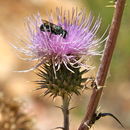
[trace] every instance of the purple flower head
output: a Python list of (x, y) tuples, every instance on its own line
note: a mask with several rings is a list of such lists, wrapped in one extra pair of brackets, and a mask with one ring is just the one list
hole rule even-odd
[[(73, 71), (68, 67), (70, 66), (75, 67), (79, 67), (83, 66), (88, 67), (88, 66), (85, 61), (87, 61), (89, 56), (101, 55), (101, 52), (96, 49), (100, 47), (100, 46), (106, 39), (107, 38), (103, 39), (105, 32), (100, 39), (97, 37), (97, 33), (99, 29), (101, 23), (101, 19), (99, 17), (94, 22), (94, 18), (90, 13), (88, 17), (87, 16), (84, 9), (84, 11), (82, 11), (78, 12), (77, 9), (72, 8), (72, 11), (68, 11), (57, 8), (56, 11), (56, 21), (58, 22), (55, 22), (51, 12), (48, 16), (48, 20), (46, 20), (50, 23), (54, 23), (54, 25), (49, 24), (49, 28), (54, 27), (48, 31), (47, 28), (43, 27), (44, 31), (43, 32), (40, 28), (43, 23), (43, 19), (40, 15), (38, 12), (38, 14), (33, 16), (34, 17), (28, 17), (26, 25), (27, 29), (28, 38), (24, 41), (23, 42), (23, 46), (21, 47), (15, 46), (13, 45), (15, 48), (26, 56), (26, 58), (21, 58), (25, 60), (32, 61), (36, 60), (39, 62), (34, 67), (28, 70), (22, 72), (26, 72), (34, 69), (45, 63), (51, 62), (55, 71), (59, 70), (61, 64), (64, 64), (68, 70)], [(61, 31), (65, 30), (67, 35), (63, 36), (63, 32), (61, 33), (55, 33), (55, 27), (61, 27)]]

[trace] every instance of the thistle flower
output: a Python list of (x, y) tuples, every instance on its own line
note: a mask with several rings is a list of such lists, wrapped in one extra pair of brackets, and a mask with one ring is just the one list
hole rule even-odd
[(55, 23), (58, 27), (62, 27), (66, 32), (66, 36), (64, 37), (63, 38), (62, 34), (57, 35), (51, 32), (53, 30), (47, 31), (48, 30), (41, 31), (40, 27), (43, 23), (42, 18), (38, 12), (38, 14), (33, 16), (34, 17), (28, 17), (26, 25), (27, 29), (27, 39), (25, 40), (22, 39), (22, 47), (18, 42), (18, 45), (12, 45), (14, 48), (26, 56), (26, 58), (21, 58), (21, 59), (29, 61), (38, 61), (38, 63), (30, 69), (22, 71), (20, 72), (27, 72), (33, 70), (37, 68), (41, 65), (50, 62), (52, 63), (55, 74), (60, 68), (63, 64), (69, 71), (74, 72), (71, 68), (71, 67), (78, 68), (82, 67), (88, 68), (89, 66), (90, 65), (86, 65), (86, 62), (90, 56), (100, 55), (102, 53), (96, 49), (100, 47), (100, 46), (106, 39), (107, 38), (103, 39), (105, 32), (100, 39), (97, 37), (97, 33), (99, 29), (101, 23), (101, 19), (98, 17), (94, 23), (94, 18), (90, 13), (88, 17), (87, 16), (85, 10), (83, 11), (78, 12), (78, 10), (73, 8), (72, 11), (68, 11), (57, 8), (56, 10), (56, 14), (57, 22), (54, 22), (54, 19), (51, 12), (48, 16), (48, 22)]
[[(94, 23), (94, 18), (90, 13), (87, 18), (85, 11), (86, 10), (78, 12), (77, 9), (72, 9), (72, 12), (56, 8), (56, 17), (57, 19), (55, 23), (51, 12), (48, 16), (48, 21), (43, 20), (39, 13), (38, 14), (28, 18), (27, 23), (28, 39), (25, 41), (23, 41), (23, 46), (21, 47), (13, 45), (14, 49), (15, 48), (27, 57), (22, 59), (29, 61), (37, 60), (39, 62), (32, 68), (21, 72), (26, 72), (38, 68), (38, 73), (36, 74), (42, 78), (36, 81), (40, 86), (36, 89), (46, 89), (44, 95), (48, 95), (48, 94), (54, 98), (58, 96), (62, 97), (63, 105), (59, 108), (61, 108), (63, 113), (64, 119), (64, 127), (56, 127), (61, 129), (69, 130), (69, 104), (72, 94), (80, 95), (80, 90), (84, 88), (83, 83), (89, 78), (83, 78), (83, 74), (87, 72), (90, 66), (86, 64), (86, 62), (90, 56), (100, 55), (102, 53), (96, 49), (100, 47), (100, 46), (107, 38), (103, 39), (105, 32), (100, 39), (96, 36), (99, 29), (102, 20), (98, 17)], [(86, 67), (82, 72), (80, 69), (81, 67)], [(41, 68), (39, 69), (39, 65)]]

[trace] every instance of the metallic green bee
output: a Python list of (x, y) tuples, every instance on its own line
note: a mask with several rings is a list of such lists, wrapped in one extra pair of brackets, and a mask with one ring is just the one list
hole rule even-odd
[(53, 33), (51, 34), (60, 35), (64, 38), (66, 38), (67, 32), (66, 30), (65, 30), (60, 26), (54, 24), (45, 20), (42, 20), (43, 24), (40, 26), (40, 30), (45, 32), (45, 31)]

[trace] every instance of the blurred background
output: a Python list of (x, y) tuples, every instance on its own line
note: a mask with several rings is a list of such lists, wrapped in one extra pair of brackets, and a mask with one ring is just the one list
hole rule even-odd
[[(37, 77), (34, 72), (24, 73), (16, 73), (12, 71), (17, 70), (23, 70), (31, 67), (31, 62), (30, 64), (26, 62), (19, 60), (16, 55), (16, 51), (8, 44), (16, 41), (19, 34), (27, 35), (23, 33), (25, 32), (24, 24), (25, 18), (38, 12), (39, 11), (44, 19), (47, 10), (55, 10), (55, 7), (62, 7), (66, 9), (72, 9), (72, 7), (86, 8), (88, 12), (91, 11), (95, 17), (100, 15), (102, 18), (102, 24), (100, 30), (102, 34), (106, 28), (110, 25), (114, 9), (113, 7), (105, 7), (113, 4), (108, 0), (66, 0), (0, 0), (0, 91), (7, 97), (11, 98), (15, 98), (24, 101), (23, 106), (25, 111), (29, 114), (34, 116), (35, 120), (35, 125), (38, 130), (48, 130), (54, 128), (58, 126), (62, 126), (62, 116), (61, 111), (54, 107), (54, 105), (60, 105), (60, 98), (58, 98), (54, 101), (47, 97), (43, 97), (39, 95), (43, 92), (41, 90), (40, 92), (32, 91), (38, 86), (31, 82), (37, 79)], [(114, 114), (123, 124), (128, 130), (130, 130), (130, 43), (130, 14), (130, 1), (128, 0), (127, 1), (117, 42), (116, 48), (114, 53), (105, 87), (100, 104), (100, 108), (99, 112), (109, 112)], [(73, 110), (71, 111), (70, 128), (72, 130), (76, 130), (78, 127), (84, 115), (91, 91), (91, 90), (84, 92), (81, 97), (73, 96), (71, 106), (78, 106)], [(110, 117), (105, 117), (96, 122), (92, 129), (97, 130), (119, 130), (123, 129), (115, 120)], [(98, 68), (100, 59), (99, 56), (94, 62)], [(96, 68), (92, 73), (92, 75), (96, 75)]]

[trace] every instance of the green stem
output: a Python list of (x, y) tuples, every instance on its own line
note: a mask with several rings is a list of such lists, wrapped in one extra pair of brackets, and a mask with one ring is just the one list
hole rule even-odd
[(64, 120), (64, 130), (69, 130), (69, 107), (70, 97), (69, 99), (68, 95), (64, 95), (63, 97), (62, 95), (62, 103), (63, 101), (62, 109)]

